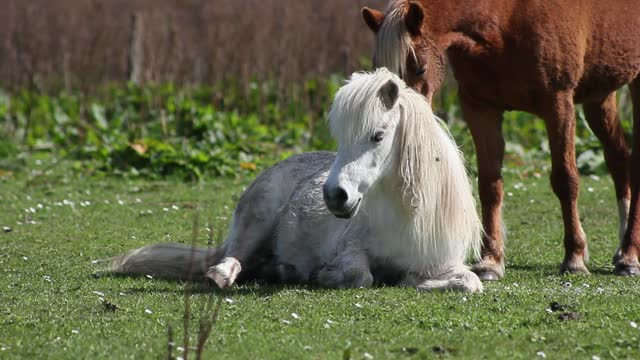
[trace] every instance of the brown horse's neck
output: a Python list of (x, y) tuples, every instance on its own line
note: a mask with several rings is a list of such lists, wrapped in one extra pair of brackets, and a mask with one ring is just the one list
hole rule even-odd
[[(482, 0), (466, 1), (444, 0), (421, 0), (420, 2), (424, 9), (423, 33), (428, 44), (430, 60), (433, 65), (429, 70), (428, 78), (431, 88), (421, 90), (430, 99), (433, 94), (440, 87), (446, 68), (446, 55), (452, 51), (465, 53), (472, 56), (485, 52), (487, 48), (498, 49), (503, 47), (500, 23), (507, 21), (511, 0)], [(487, 9), (491, 9), (492, 13), (487, 13)], [(490, 6), (486, 2), (491, 2)]]
[[(444, 52), (450, 46), (451, 36), (455, 31), (460, 17), (461, 10), (457, 1), (437, 0), (422, 0), (421, 3), (425, 12), (425, 17), (423, 23), (423, 32), (429, 36), (433, 41), (435, 46), (440, 52)], [(446, 14), (446, 16), (438, 15), (440, 14)]]
[[(487, 1), (480, 0), (470, 1), (440, 0), (420, 0), (425, 12), (425, 18), (423, 25), (426, 34), (433, 39), (435, 47), (443, 53), (453, 46), (467, 46), (474, 42), (488, 41), (490, 39), (482, 39), (480, 34), (484, 34), (490, 28), (496, 28), (508, 13), (505, 8), (509, 1), (494, 0), (488, 2), (499, 3), (487, 6)], [(487, 13), (488, 8), (492, 9), (491, 14)]]

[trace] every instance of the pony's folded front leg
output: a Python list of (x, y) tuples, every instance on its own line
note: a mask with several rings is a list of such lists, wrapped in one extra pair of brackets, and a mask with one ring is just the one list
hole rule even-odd
[(407, 275), (402, 283), (405, 286), (414, 287), (422, 291), (432, 291), (437, 290), (444, 291), (448, 290), (466, 292), (483, 292), (483, 286), (477, 274), (463, 267), (452, 269), (435, 277), (426, 277), (411, 273), (407, 274)]
[(316, 280), (319, 286), (333, 288), (348, 288), (371, 287), (373, 284), (373, 276), (371, 272), (368, 257), (362, 250), (355, 248), (349, 246), (342, 254), (338, 254), (338, 258), (334, 264), (328, 265), (323, 267), (318, 271)]
[(210, 268), (207, 273), (206, 276), (214, 280), (217, 285), (222, 289), (226, 288), (233, 284), (238, 276), (242, 268), (239, 260), (233, 257), (225, 257), (220, 263)]

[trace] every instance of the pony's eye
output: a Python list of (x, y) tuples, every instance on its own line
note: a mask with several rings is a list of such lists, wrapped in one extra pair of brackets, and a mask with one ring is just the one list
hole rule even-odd
[(378, 131), (371, 137), (371, 141), (375, 143), (378, 143), (382, 141), (384, 137), (384, 132), (382, 131)]
[(422, 66), (416, 71), (416, 75), (418, 76), (422, 76), (426, 71), (426, 65), (423, 66)]

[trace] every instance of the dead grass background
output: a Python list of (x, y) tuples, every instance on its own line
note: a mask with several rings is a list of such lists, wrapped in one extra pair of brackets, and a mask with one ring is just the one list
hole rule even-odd
[(282, 85), (337, 73), (347, 73), (361, 68), (361, 63), (370, 57), (373, 37), (360, 17), (360, 8), (365, 5), (384, 8), (386, 0), (27, 0), (0, 0), (0, 86), (5, 88), (34, 87), (42, 90), (62, 87), (86, 89), (113, 81), (124, 81), (134, 78), (141, 82), (174, 82), (180, 84), (212, 84), (231, 78), (246, 85), (250, 79), (273, 80)]

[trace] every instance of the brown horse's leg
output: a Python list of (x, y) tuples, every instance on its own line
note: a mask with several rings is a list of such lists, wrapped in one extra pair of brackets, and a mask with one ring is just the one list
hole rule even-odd
[[(629, 162), (630, 154), (619, 119), (617, 112), (615, 91), (602, 101), (598, 102), (588, 102), (584, 104), (585, 115), (590, 127), (602, 144), (607, 165), (613, 179), (616, 192), (616, 197), (618, 201), (619, 219), (619, 240), (621, 245), (626, 230), (630, 203), (629, 174)], [(619, 247), (614, 256), (614, 264), (620, 255)]]
[(548, 134), (552, 160), (551, 183), (554, 192), (560, 201), (564, 225), (564, 237), (565, 257), (561, 265), (561, 273), (569, 272), (574, 273), (589, 273), (585, 265), (585, 261), (588, 257), (588, 251), (585, 236), (580, 223), (577, 202), (579, 190), (579, 176), (576, 164), (574, 140), (575, 134), (575, 110), (572, 92), (562, 92), (556, 94), (547, 107), (544, 116)]
[(504, 152), (504, 140), (502, 134), (502, 110), (484, 105), (467, 96), (461, 90), (460, 100), (464, 118), (470, 129), (474, 142), (477, 154), (479, 194), (482, 208), (482, 217), (484, 232), (480, 263), (474, 265), (473, 270), (483, 280), (498, 280), (504, 276), (504, 255), (501, 210), (503, 195), (503, 182), (501, 174)]
[(640, 76), (630, 86), (633, 104), (633, 146), (630, 164), (631, 190), (631, 199), (627, 229), (621, 244), (620, 253), (615, 260), (615, 273), (619, 275), (640, 275), (640, 264), (638, 260), (640, 253)]

